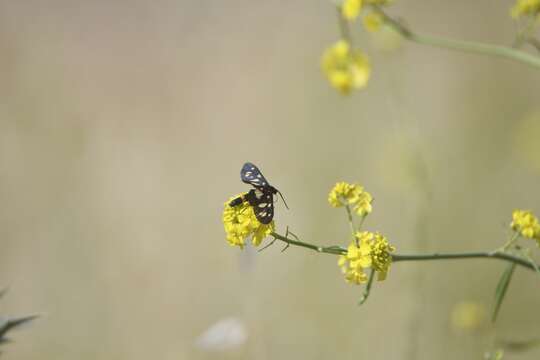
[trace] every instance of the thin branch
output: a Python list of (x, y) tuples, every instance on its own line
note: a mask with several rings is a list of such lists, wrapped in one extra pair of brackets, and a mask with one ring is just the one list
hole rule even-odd
[(289, 245), (293, 245), (310, 249), (320, 253), (325, 253), (337, 255), (343, 255), (347, 253), (347, 249), (337, 246), (333, 246), (323, 247), (308, 243), (302, 241), (289, 238), (274, 232), (269, 235), (288, 244)]
[(398, 21), (389, 16), (379, 7), (374, 6), (375, 10), (380, 13), (383, 18), (385, 23), (408, 40), (419, 44), (454, 50), (463, 52), (483, 55), (496, 56), (520, 62), (540, 69), (540, 57), (532, 55), (526, 52), (509, 47), (478, 42), (458, 40), (428, 35), (422, 35), (412, 31)]
[(368, 282), (364, 291), (362, 297), (359, 301), (358, 305), (363, 305), (367, 300), (369, 296), (373, 282), (375, 275), (375, 270), (373, 269), (371, 269), (371, 273), (370, 271)]
[(342, 16), (342, 9), (341, 5), (336, 5), (337, 15), (340, 32), (340, 34), (342, 39), (347, 41), (352, 47), (353, 45), (353, 41), (348, 21)]
[(406, 261), (414, 261), (437, 260), (465, 259), (472, 258), (498, 259), (515, 263), (530, 270), (535, 271), (535, 267), (526, 260), (510, 254), (498, 252), (471, 252), (469, 253), (439, 253), (420, 255), (406, 255), (392, 254), (392, 258), (393, 262)]
[(351, 234), (352, 238), (356, 240), (357, 245), (358, 245), (358, 241), (356, 238), (356, 233), (354, 221), (351, 210), (349, 205), (347, 204), (345, 207), (345, 208), (347, 212), (349, 225), (351, 232)]
[[(506, 253), (498, 252), (467, 252), (463, 253), (442, 253), (411, 255), (392, 254), (392, 262), (415, 261), (465, 259), (477, 258), (497, 259), (517, 264), (530, 270), (535, 271), (535, 267), (527, 260), (517, 256)], [(319, 246), (299, 240), (292, 239), (274, 232), (269, 235), (290, 245), (302, 247), (313, 250), (320, 253), (326, 253), (336, 255), (344, 255), (347, 253), (347, 249), (339, 246)]]

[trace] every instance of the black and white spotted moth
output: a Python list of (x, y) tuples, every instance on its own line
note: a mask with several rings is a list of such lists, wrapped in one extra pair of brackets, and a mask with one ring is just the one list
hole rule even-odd
[(246, 200), (252, 208), (257, 219), (261, 224), (267, 224), (272, 221), (274, 213), (274, 205), (273, 196), (278, 192), (284, 202), (285, 206), (288, 207), (280, 192), (274, 187), (270, 185), (261, 172), (254, 164), (248, 162), (243, 165), (240, 173), (242, 182), (252, 185), (255, 189), (252, 189), (246, 194), (232, 200), (228, 205), (232, 207), (240, 205)]

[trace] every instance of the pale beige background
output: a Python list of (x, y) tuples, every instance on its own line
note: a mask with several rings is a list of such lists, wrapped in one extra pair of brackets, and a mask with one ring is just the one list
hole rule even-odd
[[(327, 206), (327, 192), (337, 180), (360, 181), (376, 197), (375, 210), (365, 226), (384, 232), (402, 253), (493, 249), (504, 241), (511, 212), (516, 206), (540, 211), (538, 183), (540, 179), (539, 152), (532, 129), (540, 119), (522, 120), (539, 109), (540, 72), (505, 60), (454, 53), (407, 43), (394, 52), (379, 51), (373, 39), (358, 28), (354, 36), (373, 60), (373, 75), (368, 89), (349, 98), (339, 97), (322, 79), (318, 65), (321, 51), (338, 38), (335, 13), (329, 1), (132, 1), (0, 0), (0, 231), (1, 237), (0, 286), (10, 286), (10, 295), (1, 301), (2, 313), (44, 312), (45, 318), (13, 336), (17, 341), (5, 349), (7, 359), (358, 359), (480, 359), (494, 332), (486, 325), (472, 334), (452, 329), (449, 315), (455, 304), (466, 299), (489, 306), (503, 263), (487, 261), (394, 264), (386, 283), (377, 284), (366, 306), (354, 306), (362, 291), (343, 282), (334, 258), (293, 247), (281, 255), (277, 246), (248, 258), (226, 244), (220, 216), (225, 199), (246, 189), (238, 174), (243, 161), (254, 161), (284, 194), (292, 210), (277, 206), (276, 222), (283, 232), (287, 224), (306, 240), (322, 244), (346, 244), (347, 226), (344, 214)], [(507, 13), (512, 1), (443, 1), (397, 0), (391, 11), (419, 30), (442, 35), (509, 44), (515, 31)], [(533, 273), (518, 271), (497, 327), (501, 337), (520, 340), (540, 337), (538, 279)], [(224, 353), (209, 353), (194, 347), (194, 340), (214, 322), (232, 315), (245, 322), (251, 337), (243, 347)], [(508, 359), (537, 359), (540, 351), (509, 355)]]

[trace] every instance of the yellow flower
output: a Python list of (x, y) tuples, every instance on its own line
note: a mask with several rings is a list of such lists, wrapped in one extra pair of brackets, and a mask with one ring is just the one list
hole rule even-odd
[(354, 207), (354, 211), (360, 216), (362, 217), (372, 212), (372, 206), (371, 204), (373, 200), (372, 196), (367, 192), (363, 190), (363, 189), (360, 185), (360, 193)]
[(358, 16), (361, 10), (362, 6), (362, 0), (344, 0), (344, 1), (341, 8), (342, 12), (342, 16), (346, 19), (350, 21), (354, 21)]
[(323, 53), (321, 64), (322, 69), (331, 85), (343, 94), (349, 94), (352, 89), (359, 89), (365, 87), (369, 79), (371, 69), (367, 56), (359, 50), (351, 49), (350, 44), (344, 40), (340, 40)]
[(369, 31), (370, 32), (377, 32), (381, 27), (383, 23), (383, 19), (381, 15), (380, 14), (375, 12), (372, 12), (363, 17), (363, 22), (365, 29)]
[(331, 206), (336, 207), (341, 207), (346, 205), (353, 201), (355, 197), (355, 186), (351, 184), (344, 182), (338, 182), (332, 189), (329, 194), (328, 200)]
[(540, 13), (540, 0), (517, 0), (515, 4), (510, 11), (512, 18), (518, 18), (524, 15), (528, 15), (535, 16)]
[(372, 211), (372, 204), (373, 198), (368, 192), (364, 191), (363, 187), (357, 184), (350, 184), (346, 182), (338, 182), (330, 192), (328, 198), (330, 205), (334, 207), (341, 207), (347, 205), (351, 206), (356, 213), (360, 216), (365, 216)]
[(275, 225), (273, 221), (268, 224), (261, 224), (256, 218), (252, 208), (247, 202), (243, 202), (242, 204), (232, 207), (228, 205), (232, 200), (245, 194), (241, 194), (231, 198), (224, 204), (223, 219), (224, 228), (227, 236), (227, 240), (231, 246), (238, 246), (242, 249), (245, 245), (247, 238), (251, 237), (251, 241), (254, 246), (259, 246), (263, 239), (270, 235), (270, 233), (274, 231)]
[(382, 280), (386, 279), (387, 273), (389, 268), (392, 261), (391, 252), (395, 251), (395, 247), (389, 244), (387, 240), (382, 234), (376, 233), (372, 241), (372, 253), (371, 253), (373, 264), (373, 269), (377, 271), (378, 280)]
[(482, 304), (477, 302), (471, 301), (462, 301), (454, 305), (451, 314), (451, 322), (453, 326), (456, 330), (469, 331), (475, 330), (479, 328), (484, 322), (486, 313), (485, 308)]
[(388, 243), (385, 237), (378, 233), (365, 232), (357, 232), (355, 236), (355, 240), (348, 246), (346, 255), (340, 256), (338, 260), (338, 266), (340, 266), (347, 282), (357, 284), (365, 283), (368, 279), (364, 270), (370, 268), (376, 271), (380, 281), (385, 279), (392, 259), (390, 253), (396, 249)]
[(519, 233), (524, 237), (528, 238), (535, 239), (540, 243), (540, 225), (538, 220), (532, 212), (527, 210), (513, 210), (512, 217), (511, 228)]

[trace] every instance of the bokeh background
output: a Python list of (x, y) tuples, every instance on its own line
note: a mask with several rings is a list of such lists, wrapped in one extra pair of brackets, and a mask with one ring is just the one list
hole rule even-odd
[[(362, 289), (345, 283), (333, 257), (292, 247), (282, 254), (276, 245), (260, 253), (228, 247), (220, 218), (225, 200), (247, 188), (238, 178), (244, 161), (257, 163), (270, 181), (284, 193), (291, 210), (278, 203), (275, 219), (280, 232), (287, 226), (308, 242), (346, 245), (348, 230), (345, 213), (327, 206), (327, 193), (336, 181), (360, 182), (375, 196), (375, 208), (365, 228), (384, 232), (401, 253), (416, 253), (494, 249), (505, 241), (513, 208), (540, 210), (538, 183), (540, 179), (540, 72), (517, 63), (402, 43), (388, 32), (369, 36), (357, 24), (353, 36), (371, 58), (374, 73), (367, 89), (344, 99), (324, 81), (319, 68), (320, 54), (339, 37), (335, 9), (329, 1), (136, 1), (0, 1), (0, 285), (11, 289), (0, 305), (4, 314), (44, 313), (43, 319), (13, 335), (15, 342), (4, 349), (6, 359), (359, 359), (480, 359), (495, 339), (528, 340), (540, 337), (538, 275), (520, 269), (516, 274), (495, 330), (488, 321), (495, 286), (505, 264), (483, 260), (394, 264), (386, 282), (376, 284), (366, 305), (357, 307)], [(396, 0), (390, 11), (421, 32), (509, 45), (516, 30), (508, 14), (512, 1), (444, 1)], [(474, 330), (456, 326), (456, 309), (475, 309)], [(507, 353), (508, 359), (537, 359), (539, 349), (521, 353)]]

